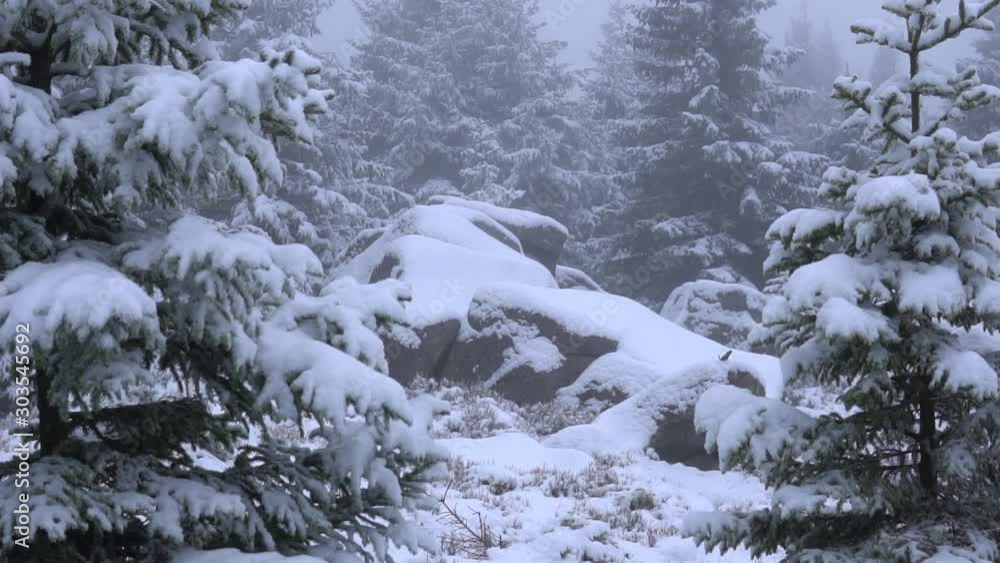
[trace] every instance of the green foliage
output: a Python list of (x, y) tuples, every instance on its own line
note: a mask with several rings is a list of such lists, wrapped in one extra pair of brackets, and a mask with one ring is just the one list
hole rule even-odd
[(607, 166), (600, 142), (583, 118), (587, 112), (570, 96), (576, 80), (556, 59), (563, 45), (539, 39), (538, 6), (534, 0), (410, 1), (361, 1), (360, 8), (371, 33), (359, 45), (353, 66), (367, 74), (368, 105), (363, 114), (363, 128), (371, 133), (366, 157), (392, 171), (389, 182), (422, 200), (435, 195), (461, 195), (504, 206), (516, 206), (549, 214), (585, 237), (593, 217), (590, 210), (611, 198), (612, 187), (605, 176)]
[(868, 170), (828, 169), (820, 191), (825, 207), (791, 211), (773, 224), (767, 236), (773, 247), (767, 265), (772, 273), (787, 276), (781, 295), (764, 314), (770, 343), (784, 351), (782, 365), (788, 382), (815, 382), (842, 390), (837, 411), (814, 418), (777, 401), (747, 398), (724, 388), (701, 400), (696, 416), (725, 467), (756, 472), (774, 492), (770, 508), (745, 514), (698, 516), (688, 523), (687, 533), (706, 545), (730, 549), (744, 543), (757, 555), (785, 550), (785, 561), (807, 563), (952, 561), (970, 563), (1000, 561), (1000, 535), (996, 529), (1000, 442), (1000, 408), (996, 370), (972, 344), (977, 333), (1000, 329), (1000, 230), (1000, 133), (977, 140), (960, 137), (947, 126), (965, 113), (1000, 102), (1000, 89), (981, 84), (974, 69), (941, 76), (925, 72), (921, 55), (970, 28), (984, 28), (983, 19), (1000, 1), (960, 6), (959, 15), (946, 17), (938, 0), (885, 3), (885, 9), (902, 19), (903, 25), (857, 24), (853, 29), (861, 40), (903, 52), (914, 62), (908, 79), (875, 86), (856, 77), (837, 79), (836, 96), (865, 130), (865, 139), (885, 147), (876, 164)]
[[(289, 176), (277, 144), (311, 145), (332, 93), (321, 86), (321, 61), (292, 45), (262, 45), (256, 59), (221, 60), (208, 36), (245, 6), (238, 0), (85, 1), (29, 2), (10, 0), (0, 10), (0, 337), (2, 356), (12, 355), (18, 325), (30, 326), (31, 372), (24, 383), (34, 402), (30, 420), (37, 443), (30, 456), (30, 484), (18, 483), (16, 463), (0, 464), (0, 559), (29, 562), (165, 562), (184, 549), (309, 554), (330, 561), (387, 561), (389, 544), (416, 549), (433, 547), (404, 516), (427, 500), (423, 490), (441, 458), (399, 385), (388, 378), (386, 358), (377, 331), (405, 321), (406, 288), (391, 282), (365, 287), (346, 279), (318, 288), (324, 273), (318, 257), (301, 244), (278, 245), (256, 228), (234, 228), (179, 211), (178, 207), (230, 197), (273, 198)], [(30, 494), (30, 550), (14, 546), (14, 510), (20, 494)], [(270, 436), (273, 423), (295, 423), (308, 438), (296, 444)]]
[(701, 271), (725, 264), (736, 268), (743, 275), (760, 281), (759, 268), (764, 249), (754, 242), (785, 205), (801, 202), (806, 191), (795, 174), (815, 164), (805, 155), (794, 152), (788, 143), (774, 138), (771, 129), (785, 106), (803, 96), (805, 91), (780, 85), (775, 79), (794, 58), (792, 52), (771, 49), (767, 36), (757, 27), (757, 16), (775, 2), (755, 0), (713, 0), (699, 3), (662, 0), (635, 7), (635, 22), (629, 34), (635, 68), (641, 82), (639, 107), (613, 136), (623, 148), (622, 179), (629, 202), (624, 212), (625, 235), (618, 240), (618, 251), (601, 281), (608, 289), (633, 296), (653, 306), (659, 306), (673, 288), (696, 277)]

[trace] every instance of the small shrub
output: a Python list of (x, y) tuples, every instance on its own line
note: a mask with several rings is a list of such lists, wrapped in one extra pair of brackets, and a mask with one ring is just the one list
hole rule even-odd
[(492, 481), (489, 484), (489, 489), (492, 495), (499, 496), (514, 491), (517, 487), (517, 483), (510, 479), (502, 479), (498, 480)]
[(524, 429), (535, 436), (547, 436), (557, 433), (564, 428), (591, 423), (601, 411), (593, 406), (580, 405), (576, 401), (556, 400), (551, 402), (526, 405), (514, 405), (516, 414), (524, 421)]
[(653, 510), (656, 506), (656, 498), (654, 494), (646, 490), (640, 489), (632, 494), (628, 505), (630, 510), (636, 511), (643, 510)]
[(550, 473), (542, 488), (544, 493), (548, 496), (556, 498), (567, 497), (577, 497), (579, 493), (578, 476), (572, 472), (555, 470)]

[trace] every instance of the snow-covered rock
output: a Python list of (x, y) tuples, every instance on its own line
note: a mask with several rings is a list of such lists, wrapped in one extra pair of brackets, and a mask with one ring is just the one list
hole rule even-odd
[(604, 291), (599, 284), (583, 271), (573, 268), (560, 265), (556, 267), (555, 276), (560, 288), (567, 289), (585, 289), (593, 291), (603, 292)]
[(696, 333), (736, 349), (760, 352), (769, 352), (753, 342), (751, 336), (761, 325), (764, 310), (769, 298), (748, 280), (733, 276), (730, 272), (715, 270), (707, 278), (686, 283), (673, 290), (660, 311), (662, 316)]
[[(664, 319), (636, 302), (620, 296), (583, 290), (556, 290), (511, 283), (484, 285), (474, 296), (469, 313), (468, 332), (463, 332), (452, 349), (444, 371), (449, 378), (470, 377), (475, 381), (486, 381), (505, 396), (518, 402), (537, 402), (551, 399), (563, 388), (575, 388), (585, 400), (589, 390), (603, 400), (622, 400), (647, 384), (728, 352), (727, 347), (692, 333)], [(740, 359), (748, 365), (748, 371), (761, 376), (761, 385), (774, 393), (780, 393), (780, 375), (775, 358), (741, 352)], [(613, 353), (614, 357), (604, 361), (598, 360)], [(619, 369), (608, 369), (609, 362)]]
[(418, 375), (433, 376), (440, 370), (440, 363), (466, 323), (468, 309), (474, 293), (479, 287), (494, 282), (515, 281), (532, 286), (555, 288), (559, 286), (545, 266), (525, 255), (518, 237), (492, 217), (473, 208), (441, 203), (430, 206), (418, 206), (407, 211), (385, 230), (363, 232), (345, 253), (346, 260), (334, 271), (334, 277), (350, 276), (362, 282), (375, 282), (390, 278), (400, 279), (412, 288), (412, 299), (407, 307), (412, 333), (386, 335), (391, 374), (398, 380), (406, 382)]
[(602, 405), (612, 406), (620, 403), (644, 390), (660, 379), (669, 375), (668, 371), (620, 352), (615, 352), (603, 356), (590, 365), (573, 384), (560, 390), (558, 394), (561, 398), (572, 398), (582, 403), (596, 402)]
[[(544, 310), (504, 301), (506, 283), (499, 291), (493, 291), (496, 286), (484, 286), (474, 297), (468, 313), (468, 330), (461, 334), (450, 351), (439, 377), (453, 381), (469, 381), (488, 384), (506, 397), (520, 403), (542, 402), (553, 399), (559, 390), (573, 383), (586, 368), (597, 359), (616, 350), (618, 345), (616, 341), (585, 326), (567, 322), (561, 310)], [(565, 290), (548, 290), (517, 284), (517, 288), (530, 292), (536, 290), (559, 294)]]
[(436, 196), (430, 199), (430, 204), (443, 204), (468, 208), (483, 213), (501, 224), (518, 238), (525, 254), (543, 264), (554, 274), (564, 246), (568, 239), (568, 229), (552, 218), (529, 211), (499, 207), (485, 202), (472, 201), (449, 196)]
[[(724, 355), (730, 349), (723, 345), (693, 333), (663, 318), (633, 300), (612, 294), (578, 290), (557, 290), (528, 286), (516, 283), (500, 283), (485, 286), (476, 293), (474, 300), (478, 307), (489, 307), (527, 311), (558, 321), (564, 327), (578, 334), (603, 337), (618, 343), (617, 351), (642, 362), (674, 372)], [(761, 376), (768, 393), (780, 394), (781, 378), (777, 358), (751, 353), (738, 353), (739, 360)]]
[[(757, 395), (765, 395), (765, 388), (758, 380), (766, 380), (767, 376), (759, 373), (751, 364), (743, 364), (737, 358), (726, 361), (717, 360), (694, 365), (671, 374), (661, 375), (651, 384), (644, 385), (640, 391), (621, 403), (605, 411), (592, 423), (564, 429), (547, 440), (546, 444), (554, 447), (573, 448), (592, 453), (609, 452), (620, 454), (641, 453), (651, 448), (661, 460), (706, 469), (717, 469), (719, 465), (716, 457), (706, 453), (704, 437), (697, 433), (694, 422), (696, 405), (701, 395), (714, 386), (729, 384), (747, 389)], [(585, 377), (590, 383), (593, 378)]]
[(543, 287), (558, 287), (554, 277), (544, 266), (528, 257), (520, 250), (520, 241), (503, 226), (485, 214), (472, 209), (449, 205), (417, 206), (408, 211), (356, 256), (335, 270), (334, 277), (349, 275), (362, 282), (374, 282), (389, 278), (399, 279), (409, 284), (414, 292), (409, 307), (412, 325), (424, 327), (450, 319), (463, 319), (473, 294), (478, 287), (492, 282), (513, 281)]
[(560, 267), (550, 269), (528, 255), (523, 233), (560, 230), (551, 222), (533, 214), (440, 196), (430, 205), (413, 208), (383, 231), (366, 233), (350, 251), (353, 256), (336, 273), (371, 282), (395, 277), (412, 287), (412, 300), (407, 307), (411, 328), (383, 334), (392, 377), (405, 383), (418, 376), (493, 388), (500, 396), (525, 406), (556, 400), (577, 404), (594, 413), (612, 406), (592, 424), (565, 430), (555, 438), (583, 451), (599, 446), (615, 452), (642, 452), (651, 447), (663, 459), (714, 468), (715, 461), (704, 456), (704, 440), (695, 433), (692, 409), (700, 394), (714, 384), (735, 384), (772, 397), (782, 394), (782, 382), (777, 358), (745, 352), (731, 352), (730, 347), (693, 333), (632, 300), (604, 292), (581, 271)]

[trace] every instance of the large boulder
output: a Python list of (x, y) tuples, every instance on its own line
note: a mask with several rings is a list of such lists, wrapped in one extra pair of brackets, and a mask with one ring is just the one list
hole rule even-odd
[(547, 444), (556, 447), (576, 448), (588, 452), (617, 452), (621, 453), (654, 451), (660, 459), (672, 463), (680, 463), (706, 470), (718, 469), (718, 458), (705, 452), (705, 438), (696, 431), (694, 421), (696, 401), (709, 389), (718, 385), (731, 385), (745, 389), (758, 396), (764, 396), (767, 385), (767, 377), (757, 371), (753, 366), (731, 359), (726, 361), (718, 360), (703, 363), (663, 376), (626, 400), (604, 412), (590, 424), (566, 428), (548, 439)]
[(661, 311), (663, 317), (701, 335), (735, 349), (766, 353), (771, 352), (754, 342), (751, 335), (760, 328), (764, 309), (769, 297), (747, 282), (741, 281), (721, 281), (710, 279), (704, 279), (683, 284), (674, 290), (667, 299)]
[(334, 273), (368, 283), (397, 278), (410, 286), (412, 299), (406, 308), (410, 326), (383, 333), (391, 376), (406, 384), (418, 376), (489, 386), (508, 399), (524, 404), (569, 400), (606, 410), (591, 424), (566, 429), (551, 438), (557, 443), (588, 451), (655, 451), (662, 459), (708, 468), (716, 465), (704, 452), (703, 441), (694, 431), (693, 408), (699, 396), (712, 385), (731, 384), (750, 389), (759, 395), (778, 396), (783, 391), (777, 359), (748, 352), (731, 352), (730, 347), (698, 335), (666, 319), (633, 300), (606, 293), (581, 271), (557, 266), (553, 259), (562, 243), (542, 244), (551, 254), (538, 253), (539, 239), (529, 245), (525, 240), (545, 231), (557, 238), (562, 227), (520, 212), (449, 198), (438, 198), (434, 205), (413, 207), (384, 230), (364, 233), (345, 255), (351, 257)]
[(469, 305), (476, 290), (486, 284), (511, 280), (537, 287), (554, 288), (558, 285), (548, 269), (524, 254), (516, 236), (492, 218), (473, 209), (449, 205), (417, 206), (405, 213), (385, 230), (364, 232), (352, 245), (349, 259), (334, 272), (334, 277), (351, 276), (360, 281), (372, 283), (391, 278), (405, 281), (412, 288), (412, 299), (407, 308), (412, 334), (384, 334), (392, 376), (404, 384), (418, 376), (438, 377), (456, 339), (467, 323)]
[(595, 360), (617, 349), (618, 343), (604, 335), (589, 333), (569, 325), (555, 315), (511, 304), (498, 303), (485, 294), (483, 299), (474, 298), (469, 310), (468, 321), (469, 331), (459, 337), (452, 348), (440, 376), (451, 381), (468, 381), (487, 384), (507, 398), (519, 403), (536, 403), (552, 400), (560, 389), (574, 383)]
[(596, 404), (602, 411), (614, 406), (640, 393), (658, 381), (670, 375), (663, 369), (620, 352), (605, 355), (593, 362), (578, 379), (558, 392), (559, 398), (583, 403)]
[(569, 236), (567, 228), (552, 218), (529, 211), (498, 207), (488, 203), (467, 200), (450, 196), (434, 196), (428, 202), (432, 204), (441, 204), (468, 208), (483, 213), (502, 225), (517, 237), (525, 254), (543, 264), (555, 275), (558, 262)]
[(409, 384), (418, 377), (429, 378), (438, 378), (460, 331), (461, 323), (455, 319), (447, 319), (436, 323), (414, 328), (407, 332), (386, 333), (382, 334), (391, 377), (405, 385)]
[[(705, 446), (705, 437), (697, 431), (695, 424), (695, 403), (684, 401), (671, 405), (664, 405), (655, 413), (656, 430), (649, 439), (648, 447), (652, 449), (661, 460), (673, 463), (679, 463), (705, 470), (715, 470), (719, 468), (719, 461), (716, 455), (707, 453)], [(764, 397), (764, 387), (751, 373), (735, 364), (708, 364), (702, 379), (691, 380), (680, 396), (692, 396), (698, 398), (710, 388), (720, 384), (726, 384), (746, 390), (759, 397)]]
[[(591, 398), (612, 403), (623, 400), (659, 378), (669, 378), (674, 372), (726, 355), (728, 348), (677, 326), (627, 298), (601, 292), (545, 288), (518, 283), (499, 283), (482, 286), (472, 298), (466, 325), (451, 351), (441, 376), (454, 380), (487, 383), (515, 402), (539, 402), (572, 392), (583, 401)], [(781, 389), (776, 359), (742, 352), (741, 361), (750, 365), (751, 371), (767, 374), (771, 392)]]

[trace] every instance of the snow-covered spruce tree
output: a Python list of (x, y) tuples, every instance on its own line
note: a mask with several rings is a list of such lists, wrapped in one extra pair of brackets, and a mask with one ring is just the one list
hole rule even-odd
[[(774, 131), (788, 139), (797, 149), (826, 157), (827, 162), (858, 169), (872, 164), (879, 153), (858, 141), (858, 130), (842, 127), (842, 112), (838, 103), (832, 98), (830, 84), (840, 75), (849, 73), (845, 59), (841, 55), (829, 20), (821, 29), (810, 19), (807, 3), (803, 0), (801, 13), (790, 20), (786, 37), (787, 45), (804, 53), (782, 74), (782, 80), (787, 84), (809, 90), (811, 94), (789, 104), (778, 120)], [(809, 176), (800, 176), (797, 183), (808, 182), (812, 185), (818, 185), (826, 165), (822, 165), (799, 170)]]
[[(237, 548), (247, 552), (309, 553), (328, 562), (385, 560), (389, 541), (415, 548), (424, 545), (403, 512), (424, 500), (423, 482), (435, 472), (437, 455), (400, 387), (389, 378), (378, 332), (404, 319), (405, 288), (392, 284), (362, 287), (347, 279), (314, 291), (322, 270), (316, 257), (302, 245), (277, 246), (256, 230), (233, 230), (198, 216), (184, 216), (158, 229), (172, 208), (195, 198), (237, 192), (249, 197), (275, 190), (284, 178), (272, 139), (310, 140), (315, 119), (327, 109), (327, 92), (316, 88), (319, 62), (298, 50), (266, 51), (257, 60), (221, 61), (208, 37), (213, 26), (240, 13), (242, 0), (137, 2), (108, 0), (100, 2), (3, 2), (0, 19), (0, 336), (5, 355), (14, 353), (15, 332), (29, 333), (32, 371), (26, 375), (34, 405), (29, 416), (37, 442), (30, 459), (30, 485), (15, 481), (16, 465), (0, 464), (0, 559), (27, 562), (147, 562), (168, 560), (183, 549)], [(14, 510), (21, 494), (30, 494), (30, 550), (15, 546)], [(287, 420), (310, 431), (309, 441), (291, 445), (270, 437), (271, 424)]]
[(278, 143), (285, 179), (280, 189), (273, 194), (260, 194), (251, 199), (235, 198), (229, 201), (212, 200), (202, 211), (220, 219), (226, 217), (235, 225), (253, 225), (264, 229), (273, 240), (284, 243), (295, 242), (307, 244), (328, 268), (335, 262), (339, 252), (360, 230), (378, 226), (397, 211), (412, 204), (412, 198), (384, 183), (388, 170), (365, 159), (366, 142), (365, 129), (358, 126), (357, 115), (365, 99), (364, 75), (342, 65), (334, 56), (313, 54), (309, 42), (319, 31), (316, 19), (332, 5), (332, 0), (304, 0), (293, 3), (271, 0), (253, 0), (241, 20), (221, 27), (215, 34), (224, 45), (224, 55), (228, 60), (252, 55), (265, 49), (285, 50), (294, 48), (307, 52), (323, 61), (323, 72), (318, 76), (322, 86), (334, 92), (332, 103), (337, 109), (320, 117), (316, 128), (318, 135), (312, 144), (286, 139)]
[(697, 277), (700, 271), (725, 264), (733, 266), (743, 275), (758, 280), (765, 249), (756, 244), (772, 219), (803, 191), (789, 179), (788, 169), (803, 162), (786, 143), (774, 140), (770, 128), (785, 105), (805, 92), (782, 86), (773, 79), (791, 61), (790, 53), (769, 48), (769, 39), (757, 26), (757, 15), (775, 3), (770, 0), (659, 0), (637, 8), (638, 23), (631, 35), (638, 70), (645, 83), (643, 106), (623, 141), (628, 153), (629, 230), (614, 264), (615, 279), (605, 280), (611, 290), (630, 295), (658, 308), (672, 288)]
[[(366, 132), (358, 123), (358, 113), (365, 102), (366, 82), (363, 76), (332, 58), (324, 56), (320, 82), (333, 93), (332, 106), (337, 109), (319, 118), (316, 139), (310, 144), (289, 141), (280, 144), (279, 153), (285, 177), (282, 187), (273, 194), (260, 194), (252, 199), (240, 198), (231, 202), (223, 202), (222, 209), (233, 225), (252, 225), (263, 229), (275, 242), (307, 244), (319, 257), (326, 268), (335, 264), (342, 249), (361, 231), (382, 226), (394, 214), (413, 205), (412, 197), (386, 183), (391, 170), (365, 158)], [(288, 36), (279, 44), (284, 48), (297, 44)]]
[(602, 37), (592, 55), (594, 66), (586, 71), (581, 85), (584, 91), (592, 134), (602, 145), (612, 177), (605, 179), (609, 195), (604, 202), (592, 209), (593, 227), (586, 238), (578, 237), (567, 244), (567, 260), (599, 279), (604, 280), (608, 275), (608, 266), (614, 254), (620, 250), (625, 223), (624, 211), (627, 202), (621, 188), (626, 170), (624, 148), (621, 142), (622, 131), (637, 114), (640, 106), (642, 82), (636, 71), (634, 51), (628, 41), (629, 33), (633, 26), (633, 12), (624, 0), (611, 0), (607, 21), (602, 26)]
[(430, 179), (442, 179), (454, 185), (461, 184), (462, 152), (474, 143), (480, 124), (462, 112), (461, 96), (454, 78), (442, 59), (442, 31), (445, 26), (442, 7), (448, 0), (357, 0), (357, 4), (368, 32), (358, 45), (351, 65), (368, 77), (367, 100), (360, 121), (370, 138), (365, 157), (391, 170), (390, 183), (409, 193), (416, 193)]
[(707, 445), (718, 450), (723, 468), (757, 472), (774, 491), (770, 508), (737, 515), (698, 515), (687, 523), (687, 532), (709, 547), (732, 548), (742, 543), (758, 555), (784, 549), (785, 561), (817, 563), (905, 563), (934, 562), (979, 563), (1000, 561), (1000, 407), (996, 369), (964, 342), (968, 330), (1000, 330), (1000, 133), (978, 140), (960, 137), (947, 126), (964, 112), (1000, 102), (1000, 88), (982, 85), (974, 70), (948, 73), (927, 67), (926, 53), (967, 30), (993, 27), (984, 16), (1000, 2), (961, 3), (957, 14), (946, 16), (939, 0), (885, 1), (883, 7), (902, 22), (896, 26), (880, 22), (854, 25), (859, 41), (903, 52), (911, 62), (908, 77), (876, 88), (857, 77), (837, 79), (835, 93), (867, 126), (867, 138), (886, 148), (876, 165), (865, 172), (831, 167), (820, 190), (828, 207), (790, 211), (770, 228), (772, 252), (767, 264), (773, 273), (789, 275), (782, 294), (764, 313), (771, 341), (783, 350), (782, 367), (790, 382), (810, 380), (842, 389), (840, 414), (811, 417), (779, 401), (751, 398), (727, 386), (710, 391), (696, 406), (696, 424), (708, 434)]
[(444, 22), (448, 22), (444, 60), (459, 87), (466, 111), (477, 120), (488, 125), (488, 132), (465, 154), (462, 191), (474, 198), (538, 211), (561, 221), (578, 237), (588, 239), (595, 225), (593, 209), (603, 205), (614, 193), (605, 171), (606, 158), (600, 136), (592, 132), (583, 105), (571, 99), (570, 92), (576, 82), (568, 69), (556, 59), (564, 44), (539, 39), (538, 0), (478, 0), (446, 3)]
[(392, 0), (360, 3), (370, 35), (359, 46), (355, 66), (371, 77), (365, 127), (372, 132), (368, 158), (393, 170), (393, 183), (422, 200), (431, 195), (454, 194), (501, 205), (524, 207), (549, 214), (584, 236), (592, 220), (589, 210), (608, 197), (610, 189), (603, 175), (604, 151), (583, 118), (587, 112), (569, 96), (575, 79), (556, 59), (563, 44), (539, 39), (536, 0)]
[(634, 14), (625, 0), (610, 0), (608, 19), (602, 26), (602, 37), (592, 55), (594, 63), (593, 68), (588, 70), (582, 87), (594, 106), (594, 115), (601, 120), (623, 120), (635, 115), (638, 111), (640, 104), (642, 82), (636, 72), (635, 55), (628, 39), (630, 31), (635, 25), (633, 18)]
[(318, 18), (334, 4), (333, 0), (246, 0), (247, 6), (241, 18), (221, 22), (214, 36), (225, 43), (225, 49), (230, 58), (254, 58), (262, 47), (286, 35), (295, 38), (308, 38), (319, 34)]

